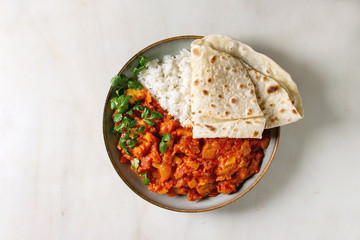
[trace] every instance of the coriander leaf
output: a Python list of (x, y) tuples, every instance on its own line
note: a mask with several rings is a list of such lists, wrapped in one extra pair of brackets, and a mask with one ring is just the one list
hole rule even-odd
[(123, 116), (120, 114), (117, 114), (113, 115), (113, 120), (114, 122), (118, 122), (122, 121)]
[(128, 115), (133, 115), (134, 111), (133, 113), (133, 109), (130, 110), (125, 113)]
[(120, 88), (119, 87), (116, 91), (115, 89), (115, 93), (119, 96), (124, 94), (124, 89)]
[(145, 121), (144, 119), (144, 122), (153, 127), (157, 124), (154, 122), (154, 121), (146, 119)]
[(118, 97), (115, 97), (110, 100), (110, 105), (112, 110), (116, 109), (119, 103), (119, 101)]
[(122, 74), (120, 75), (115, 75), (111, 80), (111, 85), (114, 86), (120, 86), (118, 87), (123, 88), (126, 84), (128, 80), (129, 79), (125, 76), (127, 75)]
[(119, 145), (124, 151), (127, 155), (131, 156), (131, 155), (128, 150), (125, 144), (125, 140), (121, 139), (120, 138)]
[(133, 108), (133, 110), (142, 111), (144, 108), (144, 106), (142, 105), (135, 105)]
[(122, 129), (121, 125), (117, 125), (119, 126), (114, 126), (113, 131), (117, 133), (119, 133), (123, 130)]
[(147, 177), (147, 171), (143, 173), (138, 173), (143, 177), (143, 181), (144, 185), (149, 185), (150, 182), (148, 178)]
[(126, 141), (127, 146), (131, 148), (131, 149), (135, 148), (138, 143), (139, 142), (135, 139), (130, 139)]
[(165, 142), (161, 141), (159, 145), (159, 148), (160, 152), (164, 154), (166, 150), (167, 146), (167, 144)]
[(141, 126), (135, 129), (135, 130), (137, 133), (144, 132), (145, 128), (144, 124), (143, 126), (142, 124)]
[(122, 95), (118, 97), (118, 104), (117, 108), (119, 113), (123, 113), (126, 112), (129, 106), (128, 104), (130, 99), (133, 97), (131, 96)]
[(148, 59), (146, 57), (142, 56), (141, 57), (139, 64), (141, 66), (145, 66), (148, 61)]
[(161, 141), (163, 141), (167, 142), (167, 141), (171, 140), (171, 134), (170, 133), (166, 133), (165, 135), (164, 133)]
[(136, 170), (139, 166), (139, 159), (137, 158), (133, 158), (135, 159), (132, 159), (131, 163), (131, 167)]
[(133, 137), (135, 139), (136, 139), (140, 136), (138, 134), (134, 134)]
[(134, 104), (135, 105), (140, 105), (142, 102), (142, 100), (137, 100), (139, 101), (135, 101)]
[(126, 140), (131, 139), (130, 136), (131, 135), (127, 132), (125, 132), (124, 134), (123, 132), (122, 139)]
[(151, 111), (150, 108), (145, 107), (141, 115), (141, 119), (142, 118), (144, 119), (148, 117)]
[(136, 77), (138, 75), (140, 70), (138, 68), (134, 68), (133, 73)]
[(143, 89), (143, 87), (140, 82), (131, 80), (128, 82), (128, 87), (132, 89), (139, 90)]
[(151, 114), (150, 119), (158, 119), (163, 117), (164, 116), (160, 113), (156, 111), (152, 111)]

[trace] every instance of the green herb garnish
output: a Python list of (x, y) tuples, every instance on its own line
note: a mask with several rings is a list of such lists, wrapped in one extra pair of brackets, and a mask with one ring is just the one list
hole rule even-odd
[(141, 113), (141, 118), (145, 119), (146, 118), (150, 115), (151, 111), (151, 109), (146, 107), (143, 109), (142, 115)]
[(137, 158), (133, 158), (135, 159), (132, 159), (131, 163), (131, 167), (136, 170), (139, 166), (139, 159)]
[(132, 149), (135, 148), (138, 142), (136, 139), (130, 139), (126, 141), (127, 146)]
[(126, 144), (125, 146), (125, 142), (126, 140), (122, 138), (121, 138), (119, 142), (119, 145), (124, 151), (127, 155), (131, 156), (130, 152), (128, 150)]
[(128, 87), (132, 89), (139, 90), (143, 89), (143, 87), (140, 82), (131, 80), (128, 82)]
[(158, 119), (163, 117), (164, 116), (160, 113), (156, 111), (152, 111), (151, 114), (150, 119)]
[(124, 116), (120, 114), (116, 114), (114, 115), (113, 116), (113, 121), (117, 123), (118, 122), (122, 121), (123, 117)]
[(157, 124), (154, 122), (154, 121), (146, 119), (145, 121), (144, 119), (144, 122), (153, 127)]
[(149, 185), (150, 181), (147, 177), (147, 171), (143, 173), (141, 173), (137, 172), (143, 177), (143, 184), (145, 185)]
[(143, 111), (144, 107), (143, 105), (136, 105), (132, 108), (134, 109), (132, 110)]
[(145, 68), (145, 66), (148, 61), (148, 59), (146, 57), (142, 56), (137, 67), (134, 68), (133, 73), (135, 76), (138, 75), (141, 70)]
[(167, 143), (165, 143), (171, 140), (171, 134), (169, 133), (165, 133), (167, 134), (163, 134), (161, 142), (160, 141), (159, 148), (160, 152), (164, 154), (167, 148)]
[(146, 57), (142, 56), (139, 63), (140, 66), (145, 66), (148, 61), (148, 59)]
[[(135, 171), (143, 177), (143, 183), (144, 185), (148, 185), (150, 182), (148, 178), (147, 177), (147, 171), (143, 173), (139, 173), (141, 172)], [(136, 170), (138, 169), (136, 168), (138, 168), (140, 164), (139, 163), (139, 159), (137, 158), (133, 158), (135, 159), (132, 159), (131, 163), (131, 167)]]
[(144, 132), (145, 128), (144, 124), (143, 126), (142, 124), (141, 126), (135, 129), (135, 130), (137, 133)]
[(115, 75), (111, 80), (111, 85), (113, 86), (117, 86), (121, 88), (125, 87), (127, 83), (128, 79), (126, 76), (127, 75), (122, 74), (120, 75)]

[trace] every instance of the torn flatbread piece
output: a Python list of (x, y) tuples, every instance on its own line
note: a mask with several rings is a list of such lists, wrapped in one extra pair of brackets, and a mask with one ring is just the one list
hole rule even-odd
[(259, 104), (266, 120), (265, 128), (271, 128), (284, 125), (291, 122), (294, 122), (302, 118), (302, 117), (295, 107), (293, 102), (290, 99), (288, 93), (284, 90), (279, 83), (270, 77), (266, 76), (252, 68), (248, 65), (244, 64), (246, 67), (250, 77), (253, 82), (255, 86), (255, 90)]
[(262, 110), (266, 119), (266, 124), (265, 128), (270, 128), (284, 125), (302, 119), (304, 112), (302, 105), (302, 100), (295, 83), (289, 74), (270, 58), (262, 54), (257, 52), (247, 45), (226, 36), (218, 35), (211, 35), (204, 38), (196, 40), (192, 43), (198, 45), (207, 46), (219, 51), (226, 53), (242, 61), (242, 62), (247, 68), (252, 81), (255, 85), (256, 93)]
[(193, 138), (213, 138), (217, 137), (240, 138), (261, 138), (265, 123), (265, 119), (256, 98), (254, 86), (249, 76), (245, 67), (239, 59), (237, 59), (226, 53), (215, 50), (208, 46), (192, 44), (191, 49), (191, 64), (192, 72), (191, 95), (191, 116), (193, 128)]

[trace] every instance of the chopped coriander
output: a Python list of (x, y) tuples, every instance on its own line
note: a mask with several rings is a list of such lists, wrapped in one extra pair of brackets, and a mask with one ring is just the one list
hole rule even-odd
[(114, 126), (113, 130), (115, 133), (119, 133), (123, 130), (122, 129), (121, 125), (117, 125), (119, 126)]
[(151, 114), (150, 119), (158, 119), (163, 117), (164, 116), (160, 113), (156, 111), (152, 111)]
[(140, 136), (138, 134), (134, 134), (133, 137), (135, 139), (136, 139)]
[(144, 124), (143, 126), (142, 124), (141, 126), (135, 129), (135, 130), (137, 133), (144, 132), (145, 128)]
[(132, 97), (131, 95), (127, 96), (126, 95), (122, 95), (118, 97), (118, 104), (117, 108), (119, 113), (123, 113), (126, 112), (129, 106), (129, 101)]
[(138, 75), (140, 71), (138, 68), (134, 68), (133, 73), (134, 75)]
[(157, 124), (154, 122), (154, 121), (146, 119), (145, 121), (144, 119), (144, 122), (153, 127)]
[(162, 141), (161, 141), (159, 145), (159, 148), (160, 152), (164, 154), (167, 148), (167, 146), (166, 142)]
[(128, 116), (124, 116), (123, 118), (123, 122), (126, 126), (128, 128), (132, 128), (136, 126), (137, 122), (137, 120), (136, 119), (132, 119), (132, 118)]
[(113, 115), (113, 121), (117, 123), (118, 122), (122, 121), (123, 117), (121, 114), (117, 114)]
[(164, 133), (161, 141), (163, 141), (167, 142), (167, 141), (171, 140), (171, 134), (170, 133), (166, 133), (165, 135)]
[(129, 115), (133, 115), (134, 112), (132, 108), (131, 110), (127, 111), (126, 114)]
[(123, 132), (122, 139), (126, 140), (131, 139), (130, 136), (131, 135), (127, 132), (125, 132), (124, 134)]
[(137, 158), (133, 158), (135, 159), (132, 159), (131, 163), (131, 167), (136, 170), (139, 166), (139, 159)]
[(142, 102), (142, 100), (137, 100), (139, 101), (135, 101), (134, 104), (135, 105), (140, 105)]
[(143, 181), (144, 185), (149, 185), (150, 182), (148, 178), (147, 177), (147, 171), (143, 173), (138, 173), (143, 177)]
[(141, 66), (145, 66), (148, 61), (148, 59), (146, 57), (142, 56), (141, 57), (139, 64)]
[(113, 86), (117, 86), (121, 88), (123, 88), (126, 84), (128, 80), (129, 79), (125, 76), (127, 75), (122, 74), (120, 75), (115, 75), (111, 80), (111, 85)]
[(132, 89), (139, 90), (143, 89), (143, 87), (140, 82), (131, 80), (128, 82), (128, 87)]
[(128, 150), (125, 144), (125, 140), (124, 139), (120, 139), (119, 144), (119, 145), (124, 151), (127, 155), (131, 156), (131, 155)]
[(131, 148), (131, 149), (135, 148), (138, 142), (136, 139), (130, 139), (126, 141), (127, 146)]
[(146, 118), (150, 115), (151, 112), (150, 108), (145, 107), (141, 115), (141, 118), (145, 119)]
[(169, 133), (165, 133), (167, 134), (163, 134), (162, 139), (159, 145), (159, 148), (160, 152), (164, 154), (166, 150), (167, 146), (166, 141), (167, 143), (170, 139), (171, 141), (171, 134)]
[(119, 100), (118, 97), (115, 97), (111, 99), (110, 102), (111, 109), (114, 109), (112, 110), (116, 109), (119, 104)]
[(142, 105), (135, 105), (133, 108), (133, 110), (142, 111), (144, 108), (144, 106)]
[(118, 96), (125, 94), (124, 93), (124, 89), (122, 88), (117, 88), (119, 89), (115, 90), (115, 92), (117, 95)]

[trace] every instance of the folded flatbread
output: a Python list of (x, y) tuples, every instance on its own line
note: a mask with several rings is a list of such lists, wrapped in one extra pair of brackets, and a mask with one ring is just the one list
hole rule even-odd
[(261, 138), (265, 123), (265, 119), (257, 100), (254, 86), (246, 69), (242, 61), (224, 52), (218, 51), (206, 45), (199, 45), (193, 42), (191, 49), (191, 62), (192, 72), (191, 95), (191, 107), (192, 111), (191, 116), (193, 128), (193, 138), (211, 138), (218, 137), (241, 138)]
[(254, 84), (258, 102), (266, 120), (265, 128), (270, 128), (284, 125), (298, 120), (303, 117), (303, 112), (302, 101), (296, 85), (289, 74), (271, 59), (264, 55), (255, 51), (250, 47), (240, 42), (226, 36), (218, 35), (211, 35), (204, 38), (193, 41), (193, 45), (206, 46), (218, 51), (229, 54), (229, 55), (242, 61), (247, 70), (249, 76)]

